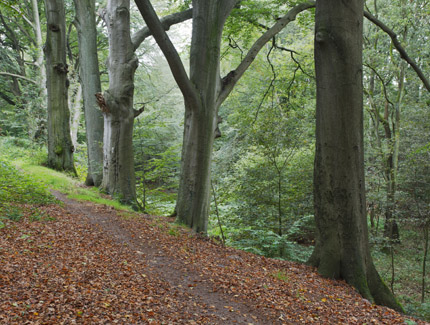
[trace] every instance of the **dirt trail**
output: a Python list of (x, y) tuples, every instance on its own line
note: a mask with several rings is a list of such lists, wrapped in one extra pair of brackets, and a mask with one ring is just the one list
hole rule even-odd
[[(0, 231), (0, 324), (217, 324), (405, 324), (409, 318), (390, 309), (375, 305), (363, 298), (345, 282), (322, 278), (311, 267), (301, 264), (262, 257), (229, 247), (225, 247), (201, 237), (193, 235), (189, 230), (172, 224), (173, 220), (133, 213), (118, 212), (108, 206), (74, 201), (59, 192), (53, 192), (58, 199), (64, 202), (63, 208), (56, 204), (26, 209), (30, 212), (18, 222), (11, 222)], [(421, 321), (414, 320), (416, 324), (425, 324)], [(41, 211), (35, 217), (33, 211)]]
[[(213, 280), (185, 265), (181, 261), (170, 256), (160, 244), (156, 238), (151, 238), (146, 236), (139, 238), (120, 222), (115, 210), (103, 209), (101, 213), (94, 205), (81, 203), (70, 199), (58, 191), (53, 191), (54, 196), (65, 204), (64, 208), (71, 214), (88, 218), (89, 222), (111, 236), (119, 243), (128, 247), (132, 252), (136, 253), (136, 257), (144, 260), (146, 267), (140, 271), (150, 277), (167, 282), (170, 288), (170, 294), (184, 302), (185, 310), (181, 311), (197, 317), (202, 316), (210, 318), (213, 324), (268, 324), (279, 323), (274, 319), (269, 317), (263, 312), (249, 306), (249, 301), (242, 301), (234, 295), (229, 295), (218, 291), (214, 291)], [(234, 256), (231, 258), (240, 258)]]

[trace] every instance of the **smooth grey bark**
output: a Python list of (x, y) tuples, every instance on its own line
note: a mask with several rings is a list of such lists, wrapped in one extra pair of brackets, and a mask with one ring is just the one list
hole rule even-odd
[(45, 0), (45, 6), (47, 22), (47, 36), (45, 48), (47, 74), (48, 112), (48, 166), (54, 169), (63, 171), (69, 171), (76, 174), (73, 159), (74, 148), (71, 139), (69, 120), (68, 96), (67, 92), (68, 84), (67, 78), (68, 68), (66, 61), (66, 32), (64, 4), (62, 0)]
[(107, 18), (109, 38), (109, 56), (108, 60), (109, 82), (109, 88), (104, 94), (106, 105), (104, 112), (104, 160), (102, 188), (112, 195), (116, 196), (123, 202), (127, 204), (136, 205), (134, 158), (132, 142), (134, 117), (133, 101), (134, 89), (134, 74), (139, 62), (135, 56), (130, 34), (130, 0), (109, 0), (107, 7)]
[(78, 83), (73, 90), (69, 95), (69, 106), (71, 114), (70, 124), (71, 132), (72, 145), (76, 148), (78, 144), (77, 140), (78, 136), (78, 132), (81, 116), (81, 112), (82, 112), (81, 108), (82, 92), (82, 86)]
[(100, 186), (103, 178), (103, 140), (104, 124), (103, 115), (98, 106), (95, 94), (100, 93), (101, 91), (99, 64), (97, 52), (97, 35), (95, 15), (95, 0), (74, 0), (76, 12), (75, 25), (78, 33), (79, 53), (79, 62), (80, 66), (79, 75), (82, 86), (85, 117), (88, 160), (88, 172), (85, 184), (90, 185)]
[(193, 0), (193, 27), (190, 58), (190, 76), (188, 76), (177, 52), (166, 33), (149, 0), (135, 0), (138, 7), (147, 25), (167, 60), (173, 75), (184, 97), (185, 105), (185, 117), (180, 179), (177, 203), (176, 207), (177, 221), (186, 225), (198, 233), (206, 233), (209, 213), (210, 197), (210, 175), (214, 136), (219, 120), (217, 114), (220, 106), (232, 91), (235, 85), (254, 60), (256, 56), (264, 45), (290, 22), (295, 19), (296, 15), (300, 12), (314, 6), (314, 2), (302, 3), (291, 10), (255, 42), (244, 59), (237, 68), (221, 79), (220, 74), (220, 52), (221, 38), (225, 21), (238, 1), (234, 0)]
[(362, 52), (363, 0), (346, 1), (338, 0), (319, 0), (316, 5), (315, 28), (315, 62), (317, 86), (316, 129), (316, 148), (314, 178), (314, 199), (317, 234), (316, 246), (309, 262), (318, 268), (318, 272), (327, 277), (344, 279), (356, 288), (365, 298), (401, 311), (402, 307), (398, 303), (377, 272), (370, 254), (366, 213), (363, 136), (363, 96), (362, 73)]
[(221, 39), (224, 23), (237, 2), (230, 0), (222, 1), (193, 1), (193, 27), (190, 56), (190, 78), (191, 84), (197, 91), (192, 101), (185, 97), (185, 118), (180, 179), (177, 206), (177, 221), (186, 224), (196, 232), (206, 233), (210, 204), (210, 198), (211, 164), (215, 131), (218, 123), (218, 110), (220, 105), (217, 101), (221, 89), (220, 74), (220, 59)]
[(46, 80), (47, 78), (46, 73), (46, 69), (43, 60), (44, 56), (43, 55), (43, 43), (42, 36), (41, 25), (39, 17), (39, 12), (37, 0), (31, 0), (33, 13), (33, 24), (32, 24), (36, 37), (36, 47), (37, 55), (35, 64), (39, 67), (40, 73), (40, 78), (43, 98), (47, 98)]
[[(104, 163), (102, 188), (129, 204), (136, 205), (135, 177), (132, 140), (133, 134), (133, 119), (143, 112), (143, 107), (139, 110), (133, 110), (134, 75), (138, 62), (134, 52), (147, 37), (152, 36), (147, 26), (130, 37), (130, 20), (129, 15), (130, 1), (123, 1), (113, 0), (108, 2), (107, 19), (108, 23), (110, 51), (108, 67), (109, 71), (109, 90), (105, 92), (103, 100), (105, 101), (104, 110)], [(192, 17), (192, 10), (182, 12), (169, 15), (162, 19), (162, 29), (167, 30), (174, 24), (184, 21)]]

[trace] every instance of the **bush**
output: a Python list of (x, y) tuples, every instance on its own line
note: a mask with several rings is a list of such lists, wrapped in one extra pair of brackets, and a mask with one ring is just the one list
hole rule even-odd
[(309, 215), (302, 217), (293, 223), (292, 227), (288, 231), (287, 235), (289, 240), (293, 241), (299, 244), (306, 245), (313, 245), (315, 241), (316, 231), (316, 226), (315, 221), (313, 215)]

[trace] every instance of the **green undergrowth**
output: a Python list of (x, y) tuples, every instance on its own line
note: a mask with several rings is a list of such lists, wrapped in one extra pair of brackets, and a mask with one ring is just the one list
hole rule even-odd
[(82, 186), (79, 180), (63, 173), (41, 166), (37, 166), (27, 163), (20, 164), (20, 168), (34, 177), (38, 180), (45, 183), (51, 189), (59, 191), (67, 195), (68, 198), (80, 201), (85, 201), (111, 206), (118, 210), (122, 210), (131, 211), (131, 208), (107, 197), (104, 197), (98, 188)]
[[(56, 190), (67, 195), (68, 198), (82, 201), (86, 201), (111, 206), (118, 210), (131, 211), (130, 207), (121, 204), (117, 201), (111, 199), (101, 193), (99, 189), (84, 187), (80, 180), (69, 175), (42, 166), (46, 161), (46, 149), (35, 145), (26, 140), (9, 137), (0, 137), (0, 214), (3, 219), (14, 220), (18, 220), (25, 214), (22, 206), (24, 203), (32, 205), (42, 205), (57, 202), (49, 190)], [(4, 221), (0, 226), (5, 225)]]
[[(386, 248), (387, 244), (377, 241), (378, 237), (372, 236), (372, 254), (375, 264), (381, 276), (387, 285), (391, 288), (401, 304), (405, 308), (406, 314), (413, 315), (426, 321), (430, 321), (430, 304), (427, 302), (421, 304), (422, 282), (422, 271), (424, 247), (424, 240), (421, 229), (408, 225), (404, 225), (400, 232), (400, 243), (394, 244), (392, 254), (390, 248)], [(425, 278), (426, 285), (425, 288), (425, 301), (427, 301), (430, 294), (427, 288), (430, 283), (430, 276), (427, 270)]]
[(51, 204), (56, 202), (55, 198), (50, 194), (46, 185), (29, 174), (24, 174), (13, 166), (7, 161), (0, 157), (0, 228), (5, 227), (9, 222), (18, 221), (23, 217), (28, 215), (31, 220), (40, 220), (44, 217), (44, 213), (38, 207)]

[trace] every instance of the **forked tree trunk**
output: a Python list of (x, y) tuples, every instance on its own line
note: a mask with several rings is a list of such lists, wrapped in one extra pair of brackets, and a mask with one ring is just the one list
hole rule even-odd
[(185, 120), (180, 182), (176, 210), (178, 222), (186, 225), (199, 233), (206, 233), (209, 213), (210, 180), (211, 158), (216, 127), (219, 121), (217, 117), (218, 109), (231, 92), (237, 82), (248, 68), (264, 45), (278, 33), (301, 12), (314, 6), (314, 2), (307, 2), (297, 5), (281, 18), (254, 43), (241, 63), (222, 80), (219, 75), (220, 45), (224, 23), (234, 7), (239, 1), (235, 0), (193, 0), (193, 27), (190, 62), (190, 77), (188, 78), (180, 58), (176, 50), (164, 30), (149, 0), (135, 0), (137, 5), (151, 32), (164, 54), (174, 77), (184, 97), (185, 105)]
[(108, 61), (109, 79), (109, 89), (105, 93), (106, 109), (104, 113), (104, 162), (102, 187), (109, 193), (118, 197), (123, 203), (135, 205), (136, 200), (134, 160), (132, 141), (134, 117), (135, 113), (133, 108), (134, 74), (138, 64), (137, 58), (135, 57), (130, 35), (130, 0), (109, 0), (107, 9), (109, 38), (109, 57)]
[(366, 216), (363, 141), (362, 37), (363, 19), (363, 0), (344, 1), (340, 0), (324, 0), (317, 1), (315, 22), (315, 60), (317, 87), (316, 138), (316, 149), (314, 179), (315, 218), (318, 228), (316, 245), (309, 262), (316, 267), (322, 275), (334, 278), (342, 278), (355, 287), (365, 298), (398, 310), (403, 310), (390, 291), (380, 278), (375, 268), (370, 254)]
[(101, 92), (101, 87), (99, 65), (97, 51), (97, 34), (95, 16), (95, 0), (74, 0), (76, 11), (75, 25), (78, 32), (80, 73), (80, 81), (82, 85), (86, 130), (88, 161), (88, 174), (85, 184), (90, 185), (101, 186), (103, 175), (103, 128), (104, 124), (102, 112), (99, 110), (96, 99), (95, 94)]
[[(103, 108), (104, 118), (104, 147), (103, 152), (104, 156), (103, 177), (102, 187), (110, 193), (118, 197), (125, 203), (135, 205), (136, 201), (135, 174), (133, 148), (133, 128), (134, 118), (143, 112), (144, 106), (138, 110), (133, 110), (134, 76), (138, 63), (134, 53), (139, 46), (151, 33), (146, 26), (130, 37), (130, 1), (112, 0), (108, 3), (107, 17), (109, 33), (109, 90), (105, 92), (104, 96), (99, 96)], [(183, 12), (172, 14), (162, 18), (162, 28), (168, 30), (172, 25), (191, 18), (192, 11), (188, 10)]]
[(74, 149), (72, 143), (70, 131), (69, 118), (68, 98), (67, 93), (68, 83), (67, 79), (68, 67), (66, 61), (66, 38), (65, 15), (63, 0), (45, 0), (45, 6), (47, 21), (47, 37), (45, 49), (47, 67), (48, 113), (48, 166), (57, 170), (69, 171), (76, 174), (73, 161), (73, 155)]

